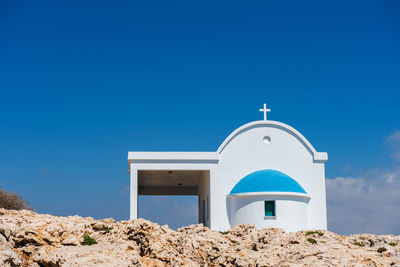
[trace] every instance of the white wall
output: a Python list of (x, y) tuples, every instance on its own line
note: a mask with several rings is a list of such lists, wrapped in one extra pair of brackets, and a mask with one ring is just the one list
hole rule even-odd
[[(288, 196), (245, 196), (243, 197), (229, 197), (228, 206), (230, 201), (231, 209), (230, 223), (232, 227), (237, 224), (254, 224), (257, 229), (272, 227), (279, 227), (291, 232), (307, 229), (307, 200), (303, 198)], [(264, 200), (275, 200), (275, 208), (276, 216), (273, 218), (269, 217), (265, 217)]]
[[(279, 123), (276, 123), (268, 121), (264, 123), (250, 124), (237, 133), (220, 152), (218, 165), (211, 173), (212, 210), (211, 219), (211, 228), (222, 231), (230, 228), (229, 216), (230, 212), (226, 197), (241, 178), (255, 171), (265, 169), (272, 169), (280, 171), (288, 175), (297, 181), (306, 191), (311, 197), (307, 208), (307, 212), (302, 215), (304, 217), (309, 217), (307, 229), (326, 229), (327, 225), (326, 214), (325, 183), (324, 166), (324, 162), (314, 162), (313, 148), (308, 147), (301, 139)], [(272, 141), (268, 144), (263, 142), (264, 136), (269, 136)]]

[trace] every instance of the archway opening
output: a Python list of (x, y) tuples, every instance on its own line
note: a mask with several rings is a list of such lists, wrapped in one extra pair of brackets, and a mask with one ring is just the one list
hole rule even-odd
[(206, 226), (210, 227), (210, 219), (209, 182), (210, 174), (208, 170), (140, 170), (138, 173), (138, 217), (147, 219), (161, 225), (168, 224), (170, 228), (175, 229), (187, 225), (198, 223), (202, 223)]

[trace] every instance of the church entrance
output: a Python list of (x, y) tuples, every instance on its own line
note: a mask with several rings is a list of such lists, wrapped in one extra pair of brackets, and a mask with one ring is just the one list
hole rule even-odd
[(207, 170), (138, 170), (138, 216), (147, 219), (160, 223), (169, 222), (170, 227), (173, 228), (194, 223), (202, 223), (206, 226), (210, 227), (210, 207), (209, 186), (210, 172)]

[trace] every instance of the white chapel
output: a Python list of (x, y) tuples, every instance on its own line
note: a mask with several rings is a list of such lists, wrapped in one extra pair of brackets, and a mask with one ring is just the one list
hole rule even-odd
[(227, 137), (215, 152), (129, 152), (128, 157), (130, 172), (130, 219), (136, 219), (138, 214), (138, 195), (197, 195), (199, 207), (199, 222), (214, 230), (224, 231), (238, 224), (254, 224), (257, 228), (278, 227), (290, 232), (311, 229), (327, 229), (325, 177), (325, 163), (328, 157), (326, 152), (317, 152), (308, 140), (294, 128), (281, 122), (267, 120), (267, 114), (270, 110), (265, 105), (260, 111), (264, 113), (264, 120), (251, 122), (238, 128)]

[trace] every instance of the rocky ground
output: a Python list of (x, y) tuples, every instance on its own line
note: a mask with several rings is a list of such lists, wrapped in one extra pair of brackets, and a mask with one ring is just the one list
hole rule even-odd
[(400, 236), (363, 234), (343, 236), (327, 231), (303, 231), (287, 234), (283, 230), (274, 228), (259, 230), (250, 225), (238, 225), (226, 232), (216, 232), (200, 225), (193, 225), (176, 230), (141, 219), (117, 222), (112, 219), (95, 220), (91, 218), (83, 218), (78, 216), (62, 217), (40, 214), (29, 211), (11, 211), (0, 209), (0, 266), (28, 266), (45, 267), (68, 266), (400, 266)]

